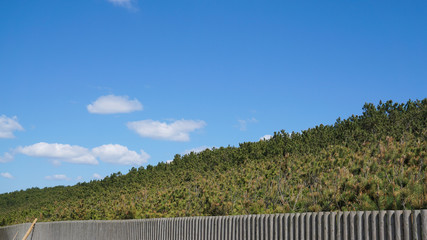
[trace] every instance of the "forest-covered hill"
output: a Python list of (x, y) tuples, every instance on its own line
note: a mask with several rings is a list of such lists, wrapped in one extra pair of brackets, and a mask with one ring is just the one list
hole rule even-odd
[(223, 147), (182, 156), (176, 155), (170, 164), (160, 163), (156, 166), (133, 168), (125, 175), (114, 173), (102, 180), (65, 187), (61, 186), (41, 189), (35, 188), (0, 195), (0, 226), (32, 221), (36, 216), (41, 221), (100, 219), (117, 219), (244, 214), (347, 210), (414, 209), (427, 208), (427, 161), (426, 157), (427, 119), (427, 99), (398, 104), (390, 101), (364, 105), (362, 115), (337, 120), (334, 125), (321, 125), (298, 133), (278, 132), (269, 140), (242, 143), (237, 147)]

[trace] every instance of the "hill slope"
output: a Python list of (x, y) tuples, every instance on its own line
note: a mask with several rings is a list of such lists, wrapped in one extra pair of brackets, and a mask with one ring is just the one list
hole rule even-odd
[(427, 208), (426, 144), (427, 132), (427, 99), (399, 104), (390, 101), (377, 105), (365, 104), (363, 114), (343, 120), (338, 119), (334, 125), (321, 125), (298, 133), (276, 132), (271, 140), (241, 143), (239, 147), (224, 147), (181, 156), (177, 154), (171, 164), (160, 163), (156, 166), (133, 168), (125, 175), (115, 173), (102, 180), (83, 183), (68, 187), (34, 188), (0, 195), (0, 225), (6, 225), (27, 222), (37, 217), (42, 221), (89, 219), (114, 219), (243, 214), (314, 211), (394, 209)]

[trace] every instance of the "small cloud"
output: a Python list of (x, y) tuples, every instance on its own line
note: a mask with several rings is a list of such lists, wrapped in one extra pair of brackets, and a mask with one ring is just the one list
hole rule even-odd
[(54, 166), (59, 167), (61, 165), (61, 161), (60, 161), (56, 159), (52, 159), (51, 162)]
[(251, 119), (239, 120), (238, 121), (239, 125), (239, 129), (242, 131), (246, 131), (247, 129), (247, 125), (251, 123), (257, 123), (258, 121), (258, 120), (254, 118), (249, 118)]
[(49, 180), (60, 181), (65, 181), (63, 180), (67, 181), (71, 179), (66, 176), (67, 175), (61, 174), (55, 174), (57, 175), (50, 176), (46, 176), (45, 179)]
[(0, 159), (0, 163), (4, 163), (12, 161), (14, 159), (13, 155), (9, 153), (5, 153), (2, 158), (1, 156)]
[(2, 172), (1, 174), (0, 172), (0, 176), (5, 177), (3, 178), (13, 179), (14, 178), (10, 173), (6, 172)]
[(129, 150), (127, 147), (121, 145), (115, 144), (106, 144), (108, 145), (103, 145), (92, 149), (93, 155), (97, 157), (102, 161), (112, 163), (128, 165), (141, 165), (146, 162), (151, 157), (147, 153), (142, 150), (141, 149), (139, 155), (137, 152)]
[(130, 9), (134, 9), (135, 7), (133, 5), (133, 1), (131, 0), (106, 0), (109, 2), (117, 6), (124, 7)]
[(122, 96), (108, 95), (99, 97), (96, 101), (91, 104), (87, 105), (87, 109), (90, 113), (99, 114), (107, 114), (124, 113), (128, 113), (142, 110), (143, 108), (142, 104), (136, 99), (130, 100), (128, 96)]
[(193, 149), (185, 150), (183, 154), (188, 154), (192, 152), (197, 153), (201, 152), (207, 149), (212, 149), (212, 147), (202, 146), (194, 148)]
[(97, 179), (97, 180), (102, 179), (101, 175), (97, 174), (99, 173), (94, 173), (92, 176), (92, 178)]
[(15, 137), (13, 133), (15, 131), (22, 131), (25, 129), (18, 123), (16, 115), (15, 117), (10, 118), (4, 115), (1, 115), (0, 118), (0, 138), (13, 138)]
[(83, 177), (82, 176), (78, 176), (77, 175), (76, 180), (79, 181), (83, 180)]
[(81, 164), (89, 164), (94, 165), (98, 164), (98, 162), (88, 149), (80, 146), (74, 145), (54, 143), (50, 144), (50, 143), (41, 142), (28, 146), (22, 147), (18, 147), (15, 151), (22, 154), (33, 157), (40, 157), (49, 158), (53, 161), (54, 165), (58, 165), (60, 162), (58, 161), (65, 162)]
[(173, 162), (173, 159), (169, 160), (167, 160), (166, 163), (169, 164)]
[(267, 135), (269, 134), (263, 136), (259, 139), (265, 141), (270, 139), (274, 136), (270, 135)]
[(184, 120), (178, 120), (171, 123), (162, 122), (150, 120), (146, 120), (131, 122), (127, 122), (127, 127), (132, 130), (133, 130), (141, 136), (156, 139), (175, 141), (190, 141), (189, 133), (201, 128), (207, 125), (204, 121)]

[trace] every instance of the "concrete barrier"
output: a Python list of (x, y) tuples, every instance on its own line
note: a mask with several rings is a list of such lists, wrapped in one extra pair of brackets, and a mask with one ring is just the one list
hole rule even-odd
[[(130, 240), (136, 239), (147, 240), (157, 239), (162, 240), (286, 240), (427, 240), (427, 210), (417, 210), (393, 211), (384, 211), (332, 212), (302, 213), (279, 214), (269, 215), (257, 215), (177, 218), (126, 220), (103, 221), (99, 220), (51, 222), (37, 222), (28, 240), (103, 240), (107, 239)], [(0, 240), (12, 240), (17, 233), (16, 239), (21, 239), (31, 224), (26, 223), (12, 226), (0, 227)]]

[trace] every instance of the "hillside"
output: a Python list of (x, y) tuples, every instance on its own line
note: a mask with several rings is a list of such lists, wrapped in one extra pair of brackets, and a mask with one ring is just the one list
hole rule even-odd
[(427, 99), (398, 104), (388, 101), (377, 105), (365, 104), (362, 115), (337, 120), (334, 125), (320, 125), (298, 133), (276, 132), (272, 138), (265, 141), (240, 143), (239, 147), (224, 147), (181, 156), (177, 154), (171, 164), (160, 163), (156, 166), (133, 168), (125, 175), (114, 173), (102, 180), (83, 183), (68, 187), (34, 188), (0, 195), (0, 225), (6, 225), (27, 222), (36, 217), (41, 221), (50, 221), (86, 219), (116, 219), (245, 214), (314, 211), (402, 209), (414, 209), (427, 208), (427, 161), (426, 157), (427, 119)]

